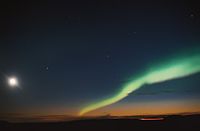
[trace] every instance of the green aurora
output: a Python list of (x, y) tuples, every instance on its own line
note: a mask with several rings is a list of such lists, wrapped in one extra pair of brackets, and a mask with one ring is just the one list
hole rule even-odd
[(110, 105), (119, 101), (126, 97), (131, 93), (142, 87), (143, 85), (148, 84), (153, 84), (167, 81), (180, 78), (186, 77), (200, 72), (200, 54), (198, 53), (199, 54), (192, 55), (185, 57), (178, 58), (168, 61), (166, 61), (159, 66), (153, 66), (156, 68), (151, 68), (141, 75), (139, 76), (142, 76), (137, 78), (137, 77), (133, 79), (129, 82), (123, 85), (121, 89), (118, 93), (111, 97), (95, 103), (96, 104), (91, 104), (82, 109), (79, 113), (80, 116), (85, 114), (91, 111)]

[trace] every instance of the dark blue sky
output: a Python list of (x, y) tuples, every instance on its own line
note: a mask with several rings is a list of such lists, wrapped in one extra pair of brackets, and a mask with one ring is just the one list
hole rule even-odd
[[(199, 6), (191, 1), (172, 2), (168, 1), (164, 2), (144, 1), (124, 1), (120, 0), (110, 1), (78, 1), (76, 0), (72, 2), (62, 1), (8, 3), (3, 6), (1, 14), (0, 33), (0, 96), (0, 113), (27, 112), (37, 113), (41, 112), (55, 110), (56, 108), (66, 110), (65, 114), (71, 111), (75, 114), (81, 107), (90, 103), (110, 96), (119, 90), (123, 84), (127, 82), (131, 77), (143, 71), (151, 64), (169, 57), (180, 52), (190, 50), (199, 46), (200, 37), (200, 17)], [(138, 103), (133, 100), (142, 101), (170, 100), (181, 99), (185, 96), (199, 101), (199, 81), (200, 75), (196, 75), (182, 80), (177, 80), (162, 84), (158, 84), (145, 87), (132, 94), (120, 103)], [(6, 82), (6, 77), (15, 75), (19, 80), (21, 89), (10, 90)], [(57, 110), (57, 114), (64, 113)], [(153, 98), (147, 96), (154, 96)]]

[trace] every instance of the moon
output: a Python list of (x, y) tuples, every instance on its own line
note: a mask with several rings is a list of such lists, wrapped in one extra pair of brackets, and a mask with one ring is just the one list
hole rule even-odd
[(9, 86), (13, 87), (13, 88), (18, 86), (18, 81), (16, 77), (10, 77), (9, 76), (8, 81)]

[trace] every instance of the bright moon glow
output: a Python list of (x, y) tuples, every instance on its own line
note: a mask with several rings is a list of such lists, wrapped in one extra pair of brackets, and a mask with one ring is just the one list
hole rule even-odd
[(127, 83), (123, 86), (122, 85), (121, 91), (120, 91), (113, 96), (109, 98), (89, 105), (82, 109), (79, 113), (79, 115), (84, 115), (84, 114), (97, 109), (110, 105), (119, 101), (123, 99), (129, 95), (129, 93), (131, 93), (140, 88), (144, 85), (147, 84), (152, 84), (159, 83), (175, 79), (186, 77), (200, 72), (200, 54), (196, 55), (179, 58), (173, 59), (171, 61), (167, 61), (163, 63), (159, 66), (155, 66), (155, 68), (149, 68), (149, 70), (139, 77), (134, 78), (133, 80)]
[(8, 78), (8, 82), (11, 87), (15, 87), (19, 85), (18, 84), (17, 78), (13, 77), (9, 77), (11, 78)]

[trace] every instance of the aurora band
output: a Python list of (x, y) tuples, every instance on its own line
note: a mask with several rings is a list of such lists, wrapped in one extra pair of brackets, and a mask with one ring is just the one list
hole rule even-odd
[(175, 79), (186, 77), (200, 72), (200, 54), (196, 54), (196, 55), (189, 56), (182, 58), (177, 58), (170, 61), (163, 62), (161, 65), (153, 68), (151, 68), (141, 75), (140, 76), (142, 77), (135, 78), (131, 81), (127, 83), (124, 84), (119, 92), (111, 97), (87, 106), (80, 111), (79, 114), (80, 116), (97, 109), (110, 105), (119, 101), (126, 97), (131, 93), (142, 87), (143, 85), (148, 84), (152, 84), (159, 83)]

